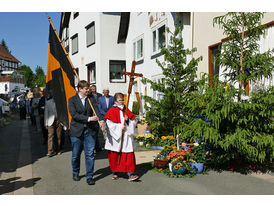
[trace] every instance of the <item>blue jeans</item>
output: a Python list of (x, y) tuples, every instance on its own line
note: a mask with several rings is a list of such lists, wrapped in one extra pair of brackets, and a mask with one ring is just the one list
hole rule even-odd
[(93, 177), (94, 165), (94, 157), (95, 141), (96, 141), (95, 137), (91, 136), (88, 130), (86, 129), (85, 129), (80, 137), (72, 137), (71, 135), (72, 151), (72, 166), (73, 174), (79, 174), (80, 170), (80, 159), (82, 150), (84, 149), (85, 156), (86, 172), (86, 179), (91, 178)]

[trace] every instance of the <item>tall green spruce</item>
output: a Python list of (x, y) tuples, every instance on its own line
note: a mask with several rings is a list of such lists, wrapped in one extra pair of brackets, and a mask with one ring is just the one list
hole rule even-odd
[[(229, 90), (226, 82), (219, 81), (217, 77), (213, 77), (213, 84), (209, 85), (208, 79), (203, 78), (199, 84), (200, 88), (204, 92), (201, 94), (194, 92), (189, 102), (192, 119), (189, 124), (183, 124), (177, 128), (181, 133), (182, 139), (186, 141), (192, 141), (197, 138), (207, 142), (212, 154), (211, 161), (217, 164), (241, 162), (242, 165), (256, 165), (257, 167), (271, 165), (274, 157), (274, 90), (273, 86), (263, 90), (253, 91), (247, 100), (243, 100), (244, 90), (242, 86), (249, 80), (255, 81), (260, 81), (262, 77), (271, 77), (271, 72), (273, 72), (273, 50), (263, 53), (259, 53), (258, 39), (264, 34), (264, 28), (260, 24), (263, 14), (259, 13), (229, 13), (223, 16), (217, 17), (213, 20), (224, 30), (224, 34), (228, 35), (228, 40), (222, 44), (222, 51), (219, 57), (219, 63), (225, 70), (226, 79), (230, 84)], [(193, 115), (202, 117), (193, 119)], [(241, 86), (236, 86), (239, 81)]]
[(197, 89), (197, 84), (196, 75), (198, 63), (203, 58), (199, 57), (198, 59), (193, 58), (187, 63), (187, 57), (197, 50), (195, 49), (190, 50), (184, 48), (181, 32), (183, 28), (183, 25), (177, 24), (177, 18), (175, 18), (175, 23), (176, 27), (173, 34), (167, 27), (167, 31), (170, 36), (170, 40), (167, 48), (160, 45), (162, 54), (164, 55), (164, 63), (157, 60), (157, 63), (162, 70), (164, 77), (161, 82), (154, 82), (150, 80), (146, 80), (151, 84), (151, 88), (155, 91), (161, 92), (164, 98), (159, 101), (147, 96), (145, 99), (147, 104), (145, 107), (147, 111), (146, 115), (146, 119), (149, 123), (152, 129), (154, 134), (161, 135), (168, 135), (173, 134), (173, 130), (174, 126), (178, 125), (187, 120), (187, 115), (188, 110), (187, 103), (188, 95)]

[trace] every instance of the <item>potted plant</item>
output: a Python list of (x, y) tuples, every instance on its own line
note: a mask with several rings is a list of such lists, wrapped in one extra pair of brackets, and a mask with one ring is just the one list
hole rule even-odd
[(151, 132), (151, 130), (148, 125), (148, 122), (145, 120), (141, 120), (141, 121), (137, 123), (138, 134), (140, 135), (145, 133), (146, 130), (150, 132)]
[(196, 144), (195, 142), (192, 148), (192, 151), (194, 156), (192, 158), (192, 168), (195, 170), (196, 174), (199, 174), (203, 172), (204, 164), (204, 163), (206, 160), (206, 145), (203, 143), (200, 144), (196, 142)]
[(154, 162), (154, 166), (158, 168), (166, 168), (168, 165), (167, 155), (171, 152), (169, 151), (172, 151), (172, 148), (169, 146), (165, 146), (163, 150), (161, 150), (159, 154), (155, 157)]

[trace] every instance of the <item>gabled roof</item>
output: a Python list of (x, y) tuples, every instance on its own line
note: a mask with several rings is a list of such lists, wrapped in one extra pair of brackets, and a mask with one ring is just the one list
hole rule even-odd
[(18, 62), (21, 62), (12, 55), (3, 47), (0, 45), (0, 59), (3, 59), (8, 61), (20, 63)]

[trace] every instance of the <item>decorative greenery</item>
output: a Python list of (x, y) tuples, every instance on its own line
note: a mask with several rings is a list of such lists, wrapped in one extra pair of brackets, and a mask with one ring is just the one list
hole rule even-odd
[(194, 145), (191, 149), (194, 155), (193, 154), (192, 160), (196, 162), (197, 163), (205, 163), (206, 159), (206, 145), (204, 143), (198, 144), (200, 143), (194, 143)]
[[(274, 59), (273, 57), (274, 49), (261, 53), (260, 54), (259, 41), (260, 39), (265, 33), (266, 26), (261, 25), (261, 21), (264, 15), (263, 13), (257, 12), (229, 12), (222, 16), (215, 17), (213, 20), (213, 26), (217, 25), (224, 31), (224, 35), (228, 36), (228, 39), (221, 44), (222, 51), (218, 57), (217, 56), (219, 64), (224, 70), (223, 74), (227, 81), (234, 85), (239, 82), (239, 89), (241, 91), (246, 84), (250, 81), (254, 81), (261, 80), (263, 76), (266, 78), (272, 76)], [(241, 92), (239, 93), (238, 100), (241, 100)]]
[(138, 102), (134, 101), (133, 103), (132, 110), (133, 114), (135, 115), (139, 115), (139, 106)]
[(214, 84), (210, 85), (208, 76), (203, 76), (200, 80), (197, 91), (191, 93), (188, 97), (188, 105), (189, 111), (187, 115), (188, 121), (182, 122), (180, 126), (175, 128), (176, 134), (180, 133), (181, 141), (193, 142), (198, 138), (204, 142), (211, 155), (211, 161), (218, 165), (225, 163), (241, 162), (242, 165), (268, 165), (273, 162), (274, 154), (274, 109), (274, 88), (272, 87), (262, 90), (252, 91), (251, 96), (247, 97), (243, 88), (249, 79), (254, 83), (270, 76), (273, 69), (273, 50), (260, 54), (259, 49), (258, 41), (264, 32), (264, 28), (259, 24), (263, 14), (259, 13), (229, 13), (225, 15), (214, 19), (214, 24), (219, 24), (229, 38), (222, 45), (222, 52), (218, 57), (219, 63), (225, 70), (224, 76), (229, 82), (222, 82), (216, 77), (209, 77)]
[[(167, 27), (167, 31), (170, 35), (170, 41), (167, 47), (160, 45), (162, 54), (164, 55), (164, 62), (156, 61), (159, 66), (162, 70), (164, 77), (161, 82), (154, 82), (148, 79), (145, 80), (151, 84), (151, 88), (155, 91), (161, 92), (164, 98), (158, 101), (148, 96), (145, 97), (146, 105), (145, 107), (147, 111), (146, 118), (154, 134), (160, 136), (173, 134), (173, 127), (182, 123), (182, 122), (187, 121), (186, 117), (187, 109), (188, 94), (189, 94), (197, 89), (197, 82), (196, 77), (197, 67), (202, 58), (200, 57), (196, 58), (191, 58), (191, 56), (197, 49), (185, 49), (184, 47), (181, 33), (183, 28), (183, 24), (177, 24), (177, 18), (175, 18), (175, 23), (176, 27), (173, 34)], [(187, 61), (188, 57), (190, 57), (190, 61)]]

